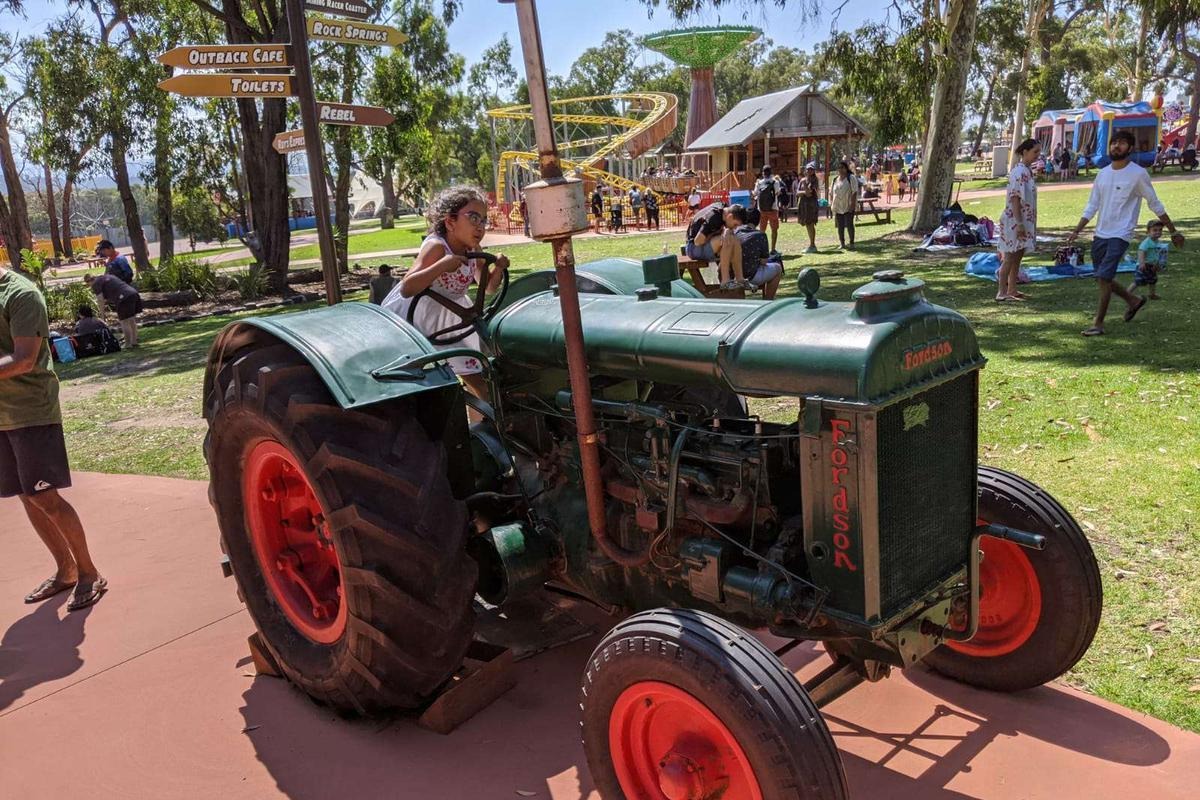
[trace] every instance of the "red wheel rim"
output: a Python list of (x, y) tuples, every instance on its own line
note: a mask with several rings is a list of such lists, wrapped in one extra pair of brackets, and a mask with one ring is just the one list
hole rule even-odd
[(729, 729), (709, 708), (689, 693), (667, 683), (647, 681), (630, 685), (618, 698), (611, 712), (609, 726), (610, 751), (617, 777), (625, 797), (640, 800), (702, 800), (719, 797), (723, 800), (762, 800), (762, 793), (746, 755)]
[(1014, 543), (985, 536), (979, 543), (984, 556), (980, 568), (980, 618), (977, 633), (971, 640), (964, 642), (947, 642), (947, 647), (967, 655), (985, 657), (998, 657), (1012, 652), (1027, 642), (1037, 627), (1042, 611), (1042, 596), (1037, 575), (1029, 558), (1022, 548)]
[(339, 561), (325, 521), (324, 512), (307, 478), (293, 455), (276, 441), (264, 440), (255, 445), (247, 457), (243, 473), (243, 493), (246, 521), (260, 569), (272, 594), (293, 626), (314, 642), (326, 644), (336, 641), (345, 630), (347, 613), (342, 596), (342, 579)]

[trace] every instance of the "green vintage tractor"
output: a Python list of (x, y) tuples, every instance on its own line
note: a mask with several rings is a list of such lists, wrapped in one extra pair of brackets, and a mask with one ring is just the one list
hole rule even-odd
[[(977, 464), (978, 374), (985, 361), (964, 317), (926, 301), (921, 281), (881, 272), (847, 302), (819, 301), (815, 272), (801, 273), (802, 297), (771, 302), (707, 300), (679, 279), (673, 256), (643, 262), (613, 259), (580, 266), (577, 275), (596, 434), (578, 437), (579, 414), (569, 375), (555, 271), (530, 273), (462, 313), (462, 325), (427, 338), (392, 313), (361, 303), (236, 322), (222, 331), (210, 354), (204, 394), (211, 493), (229, 566), (264, 642), (290, 679), (315, 699), (349, 714), (417, 708), (430, 701), (460, 665), (473, 635), (473, 597), (500, 605), (549, 586), (631, 613), (602, 639), (584, 670), (581, 694), (583, 738), (593, 778), (603, 796), (635, 798), (845, 798), (842, 763), (818, 708), (851, 688), (920, 662), (973, 686), (1012, 692), (1053, 680), (1077, 662), (1092, 640), (1100, 616), (1101, 586), (1091, 547), (1071, 515), (1047, 493), (1017, 475)], [(803, 686), (750, 629), (824, 644), (830, 664)], [(442, 359), (464, 351), (453, 342), (469, 329), (482, 332), (491, 401), (468, 397)], [(744, 397), (794, 398), (799, 412), (785, 424), (748, 414)], [(580, 457), (588, 442), (597, 444), (598, 464)]]

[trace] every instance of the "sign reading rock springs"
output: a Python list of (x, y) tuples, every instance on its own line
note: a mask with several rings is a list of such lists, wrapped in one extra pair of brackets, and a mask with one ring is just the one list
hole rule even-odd
[(177, 47), (158, 56), (158, 61), (165, 65), (182, 69), (234, 69), (275, 67), (280, 68), (290, 66), (286, 45), (279, 44), (269, 45), (194, 45)]
[(202, 97), (265, 98), (286, 98), (295, 94), (291, 75), (271, 75), (247, 73), (231, 73), (229, 74), (186, 74), (174, 76), (159, 83), (158, 88), (184, 96)]
[(409, 40), (406, 35), (394, 27), (337, 19), (310, 14), (307, 18), (307, 30), (309, 38), (313, 39), (360, 45), (381, 46), (397, 46)]

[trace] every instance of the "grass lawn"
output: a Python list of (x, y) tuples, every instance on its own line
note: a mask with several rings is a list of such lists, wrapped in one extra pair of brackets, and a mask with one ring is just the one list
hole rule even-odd
[[(397, 222), (396, 228), (388, 230), (375, 230), (363, 233), (351, 232), (348, 248), (349, 256), (353, 259), (356, 254), (386, 251), (419, 247), (426, 233), (426, 223), (422, 218), (412, 217)], [(319, 246), (315, 243), (294, 246), (290, 251), (290, 258), (292, 262), (310, 259), (320, 259)], [(253, 262), (252, 258), (246, 257), (227, 261), (223, 261), (216, 265), (220, 268), (247, 266)], [(312, 269), (311, 264), (294, 266), (294, 269)], [(299, 233), (315, 236), (315, 231), (308, 229)]]
[[(957, 309), (973, 322), (990, 361), (981, 378), (981, 461), (1019, 471), (1054, 494), (1076, 515), (1093, 541), (1105, 581), (1104, 621), (1089, 654), (1067, 678), (1074, 686), (1200, 732), (1200, 406), (1200, 180), (1160, 183), (1160, 195), (1190, 240), (1188, 251), (1172, 251), (1170, 268), (1158, 287), (1162, 295), (1131, 324), (1121, 322), (1122, 303), (1115, 302), (1106, 337), (1087, 339), (1079, 335), (1093, 312), (1096, 288), (1089, 280), (1065, 280), (1028, 286), (1033, 300), (1021, 305), (992, 303), (994, 284), (963, 275), (964, 254), (933, 256), (912, 253), (913, 239), (902, 234), (908, 211), (896, 215), (898, 225), (861, 225), (857, 253), (838, 253), (833, 223), (821, 220), (817, 254), (791, 257), (782, 296), (793, 295), (797, 269), (812, 265), (822, 272), (824, 299), (844, 300), (876, 270), (895, 267), (926, 281), (929, 300)], [(142, 351), (70, 364), (60, 369), (69, 446), (75, 469), (205, 478), (199, 396), (206, 348), (228, 317), (146, 329)], [(678, 248), (679, 233), (582, 239), (574, 247), (579, 262), (617, 255), (639, 258)], [(1076, 221), (1086, 198), (1086, 189), (1042, 193), (1038, 206), (1042, 233), (1063, 232)], [(552, 265), (549, 246), (534, 244), (506, 248), (516, 273)], [(780, 419), (796, 414), (794, 401), (755, 401), (756, 412)], [(969, 213), (999, 217), (1001, 197), (963, 202)], [(780, 250), (798, 254), (803, 246), (798, 225), (781, 227)], [(1054, 246), (1049, 245), (1032, 263), (1047, 263)], [(372, 244), (360, 252), (391, 247)]]

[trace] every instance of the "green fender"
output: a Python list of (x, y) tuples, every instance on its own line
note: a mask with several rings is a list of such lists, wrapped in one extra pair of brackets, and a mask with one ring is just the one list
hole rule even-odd
[(445, 363), (418, 364), (417, 368), (397, 369), (405, 361), (417, 360), (438, 352), (421, 333), (391, 312), (374, 305), (360, 302), (348, 302), (329, 307), (293, 313), (243, 319), (225, 326), (209, 352), (204, 389), (207, 398), (217, 375), (227, 360), (250, 346), (262, 346), (282, 342), (303, 356), (317, 372), (337, 402), (344, 408), (357, 408), (411, 395), (450, 388), (460, 390), (459, 380)]

